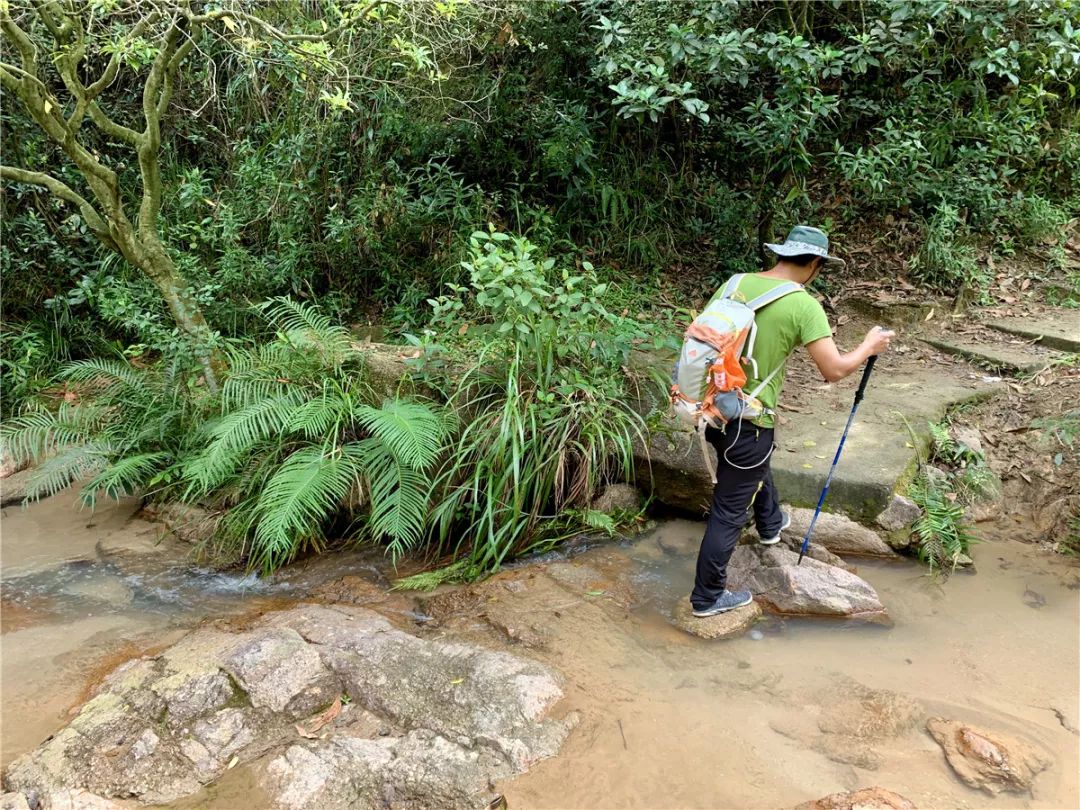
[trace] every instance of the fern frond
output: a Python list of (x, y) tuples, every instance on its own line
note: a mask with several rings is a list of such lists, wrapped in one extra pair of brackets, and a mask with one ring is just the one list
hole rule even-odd
[(107, 447), (91, 444), (84, 444), (67, 447), (48, 459), (34, 470), (27, 480), (25, 500), (33, 501), (52, 496), (79, 480), (100, 470), (108, 461), (109, 451)]
[(86, 483), (81, 493), (82, 501), (89, 506), (95, 506), (98, 491), (103, 491), (107, 497), (117, 500), (126, 495), (133, 495), (143, 487), (147, 481), (172, 458), (168, 452), (150, 452), (120, 458), (107, 466)]
[(360, 476), (355, 454), (338, 451), (325, 453), (319, 447), (308, 447), (291, 454), (270, 478), (258, 499), (255, 510), (257, 516), (252, 553), (263, 569), (269, 571), (293, 558), (303, 541), (320, 538), (322, 524), (338, 510)]
[(294, 301), (286, 297), (278, 297), (263, 303), (260, 308), (270, 324), (284, 333), (292, 344), (299, 347), (309, 347), (316, 350), (323, 356), (332, 356), (336, 358), (351, 352), (352, 338), (347, 329), (339, 324), (335, 323), (331, 317), (320, 312), (317, 307), (307, 303)]
[(346, 446), (343, 450), (354, 457), (363, 471), (370, 493), (370, 512), (366, 528), (374, 538), (390, 537), (390, 552), (394, 558), (418, 545), (423, 535), (428, 509), (429, 483), (427, 477), (402, 461), (392, 449), (380, 439), (372, 437)]
[(401, 400), (385, 400), (381, 408), (360, 405), (354, 412), (354, 418), (369, 432), (380, 440), (400, 462), (414, 470), (421, 471), (428, 469), (438, 456), (447, 433), (447, 420), (442, 414), (423, 404)]
[(294, 410), (302, 400), (297, 392), (288, 392), (281, 395), (263, 400), (225, 415), (211, 427), (210, 432), (212, 439), (211, 448), (226, 452), (234, 452), (249, 448), (260, 442), (269, 438), (279, 436), (289, 423)]
[(108, 386), (119, 386), (140, 392), (145, 390), (147, 383), (147, 373), (124, 361), (105, 358), (92, 358), (68, 363), (61, 368), (59, 377), (77, 383), (103, 383)]

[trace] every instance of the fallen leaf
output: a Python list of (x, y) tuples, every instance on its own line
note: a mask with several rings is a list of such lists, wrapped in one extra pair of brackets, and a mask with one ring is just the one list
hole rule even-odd
[(315, 717), (308, 723), (307, 728), (297, 723), (295, 727), (300, 736), (309, 739), (316, 739), (318, 731), (331, 722), (342, 712), (342, 703), (340, 694), (330, 707), (320, 714)]
[(806, 440), (803, 442), (803, 446), (807, 448), (815, 447), (817, 443), (813, 440)]
[(464, 682), (464, 678), (458, 678), (450, 681), (451, 686), (452, 685), (458, 685)]
[(804, 463), (801, 467), (808, 469), (812, 469), (813, 465), (809, 463)]
[(227, 766), (227, 770), (231, 769), (238, 764), (238, 757), (234, 756), (230, 761)]
[(601, 590), (591, 590), (586, 592), (586, 596), (601, 596), (605, 594), (605, 591)]
[(460, 336), (465, 334), (469, 328), (469, 324), (464, 322), (458, 331), (458, 335)]
[(924, 319), (924, 323), (929, 321), (933, 318), (935, 313), (935, 309), (933, 308), (932, 307)]

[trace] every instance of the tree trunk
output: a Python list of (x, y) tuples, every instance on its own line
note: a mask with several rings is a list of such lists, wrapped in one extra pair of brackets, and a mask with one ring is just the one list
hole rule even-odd
[(192, 297), (187, 282), (178, 272), (172, 259), (162, 246), (158, 245), (142, 251), (142, 255), (133, 262), (152, 280), (162, 296), (175, 322), (191, 340), (197, 357), (203, 369), (207, 387), (212, 392), (217, 392), (219, 385), (219, 376), (224, 369), (221, 359), (213, 349), (211, 330), (197, 303)]

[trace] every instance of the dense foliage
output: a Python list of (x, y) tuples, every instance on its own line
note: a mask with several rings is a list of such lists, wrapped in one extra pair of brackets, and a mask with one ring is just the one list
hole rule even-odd
[[(430, 539), (437, 551), (466, 551), (464, 569), (480, 570), (593, 519), (587, 504), (603, 482), (629, 474), (629, 445), (640, 428), (624, 367), (628, 348), (650, 337), (632, 314), (656, 305), (693, 306), (679, 288), (705, 293), (718, 276), (759, 264), (758, 244), (798, 220), (813, 220), (839, 236), (872, 223), (906, 221), (920, 234), (906, 269), (912, 281), (977, 294), (986, 282), (985, 255), (1032, 251), (1049, 276), (1063, 274), (1062, 226), (1080, 209), (1080, 21), (1075, 0), (794, 2), (579, 0), (481, 0), (220, 2), (0, 2), (3, 184), (0, 200), (0, 271), (4, 294), (0, 354), (4, 416), (15, 414), (25, 448), (59, 450), (41, 484), (48, 490), (82, 471), (97, 474), (89, 492), (147, 488), (229, 511), (221, 542), (269, 569), (362, 514), (364, 530), (402, 552)], [(359, 320), (418, 336), (434, 401), (383, 402), (366, 389), (344, 327)], [(1060, 296), (1080, 300), (1080, 279), (1059, 283)], [(394, 476), (401, 488), (383, 504), (377, 493)], [(448, 422), (445, 401), (470, 419)], [(296, 506), (281, 518), (278, 497)], [(260, 313), (253, 302), (279, 299)]]

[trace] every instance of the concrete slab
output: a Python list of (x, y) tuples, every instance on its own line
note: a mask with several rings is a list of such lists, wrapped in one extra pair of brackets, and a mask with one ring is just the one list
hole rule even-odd
[(1050, 348), (1068, 352), (1080, 353), (1080, 309), (1061, 308), (1045, 313), (1033, 318), (1005, 318), (987, 322), (986, 325), (996, 330), (1034, 340)]
[[(894, 490), (912, 474), (917, 454), (905, 418), (923, 447), (928, 443), (927, 421), (938, 421), (950, 407), (1000, 390), (1002, 383), (985, 383), (979, 375), (966, 378), (943, 374), (940, 369), (914, 359), (887, 358), (879, 361), (849, 436), (830, 489), (828, 509), (868, 523), (887, 506)], [(774, 479), (785, 502), (810, 508), (815, 505), (832, 461), (858, 385), (858, 374), (834, 385), (822, 384), (800, 392), (799, 411), (781, 409), (782, 421), (775, 431), (780, 448), (773, 454), (772, 467)], [(706, 512), (713, 488), (695, 433), (667, 417), (661, 430), (654, 433), (647, 459), (643, 448), (638, 448), (638, 485), (648, 492), (651, 465), (654, 494), (661, 503), (697, 514)], [(808, 363), (807, 359), (796, 357), (792, 362)]]
[(950, 340), (934, 337), (923, 337), (924, 342), (946, 353), (964, 358), (990, 371), (1029, 374), (1039, 371), (1059, 355), (1041, 347), (1024, 347), (990, 344), (958, 339)]

